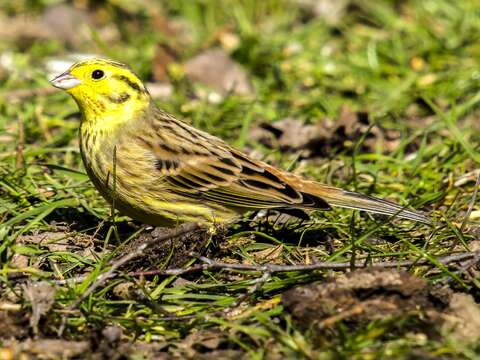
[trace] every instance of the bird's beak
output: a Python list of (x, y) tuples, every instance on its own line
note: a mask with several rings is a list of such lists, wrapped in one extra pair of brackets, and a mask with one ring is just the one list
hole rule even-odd
[(79, 79), (72, 75), (67, 71), (51, 80), (50, 81), (53, 86), (60, 89), (67, 90), (71, 89), (76, 86), (80, 84), (81, 82)]

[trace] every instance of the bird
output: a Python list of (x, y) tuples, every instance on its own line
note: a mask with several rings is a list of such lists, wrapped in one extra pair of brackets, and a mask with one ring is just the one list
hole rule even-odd
[(75, 63), (66, 71), (51, 80), (52, 85), (67, 92), (76, 102), (81, 113), (80, 136), (80, 152), (87, 174), (101, 195), (121, 213), (146, 224), (157, 226), (172, 227), (191, 222), (208, 225), (234, 222), (247, 212), (273, 209), (281, 212), (319, 210), (329, 210), (333, 207), (347, 208), (396, 217), (427, 224), (431, 223), (430, 218), (422, 212), (406, 208), (389, 201), (313, 181), (258, 160), (231, 146), (221, 139), (196, 128), (168, 113), (157, 106), (142, 81), (129, 66), (110, 59), (94, 58)]

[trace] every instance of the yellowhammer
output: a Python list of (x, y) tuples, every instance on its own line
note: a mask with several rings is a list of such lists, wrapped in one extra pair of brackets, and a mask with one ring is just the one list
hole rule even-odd
[(80, 148), (86, 170), (99, 192), (121, 212), (133, 218), (152, 225), (173, 226), (183, 222), (212, 223), (229, 222), (248, 210), (273, 209), (283, 210), (294, 209), (328, 210), (331, 205), (389, 215), (426, 223), (430, 223), (429, 219), (420, 212), (409, 210), (391, 202), (321, 184), (273, 167), (263, 162), (251, 158), (218, 138), (197, 129), (163, 111), (157, 107), (139, 78), (125, 64), (103, 59), (93, 59), (76, 63), (67, 71), (51, 81), (54, 86), (67, 91), (77, 103), (82, 113), (80, 132)]

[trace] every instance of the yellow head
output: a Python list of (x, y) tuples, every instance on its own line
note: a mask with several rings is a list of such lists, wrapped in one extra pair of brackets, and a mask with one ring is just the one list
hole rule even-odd
[(150, 96), (141, 81), (127, 65), (104, 59), (90, 59), (73, 64), (66, 72), (50, 81), (56, 87), (62, 89), (69, 93), (77, 103), (82, 113), (84, 121), (99, 127), (112, 127), (117, 124), (121, 124), (136, 118), (139, 112), (146, 109), (150, 102)]

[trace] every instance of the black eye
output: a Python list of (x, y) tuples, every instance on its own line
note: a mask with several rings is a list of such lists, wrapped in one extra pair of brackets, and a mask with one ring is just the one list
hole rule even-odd
[(94, 70), (91, 75), (93, 79), (97, 79), (96, 80), (100, 79), (104, 76), (104, 72), (101, 70)]

